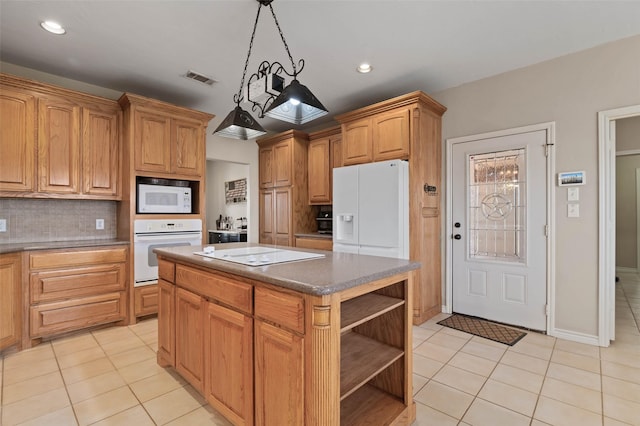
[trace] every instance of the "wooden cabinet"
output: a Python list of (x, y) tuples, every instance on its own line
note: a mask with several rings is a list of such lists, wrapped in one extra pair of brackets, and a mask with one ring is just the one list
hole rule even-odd
[(258, 140), (259, 150), (259, 172), (261, 189), (259, 195), (259, 243), (289, 246), (294, 245), (294, 233), (309, 232), (315, 229), (315, 215), (308, 203), (308, 176), (307, 172), (308, 138), (305, 133), (292, 130), (271, 137)]
[(299, 237), (295, 237), (295, 247), (301, 248), (305, 248), (321, 250), (332, 251), (332, 238), (315, 238)]
[(120, 172), (121, 138), (121, 108), (113, 101), (15, 77), (0, 74), (0, 91), (2, 115), (11, 119), (10, 123), (3, 120), (0, 163), (0, 196), (17, 197), (83, 198), (116, 200), (121, 198)]
[(22, 257), (21, 253), (12, 253), (0, 255), (0, 351), (15, 345), (20, 345), (20, 339), (22, 327), (22, 287), (21, 283), (22, 279)]
[(140, 317), (155, 314), (158, 310), (158, 303), (159, 291), (157, 285), (148, 285), (140, 287), (134, 287), (134, 309), (136, 317)]
[(0, 85), (0, 192), (21, 192), (30, 193), (34, 191), (35, 159), (36, 99), (34, 95)]
[(410, 135), (409, 116), (410, 112), (408, 108), (402, 107), (346, 123), (342, 125), (344, 155), (343, 159), (344, 165), (348, 165), (395, 159), (408, 159), (410, 152)]
[(176, 326), (175, 335), (175, 368), (192, 386), (200, 392), (203, 392), (204, 370), (204, 316), (205, 303), (201, 296), (181, 288), (177, 288), (175, 295), (175, 305), (176, 311), (175, 322)]
[[(394, 159), (407, 159), (409, 163), (409, 201), (410, 257), (423, 265), (417, 273), (413, 295), (414, 323), (419, 324), (441, 312), (442, 303), (441, 254), (440, 234), (441, 230), (441, 118), (446, 108), (422, 92), (417, 91), (334, 117), (342, 126), (343, 162), (347, 165)], [(435, 187), (436, 191), (424, 192), (424, 185)]]
[(205, 325), (205, 390), (204, 394), (208, 402), (236, 425), (253, 425), (253, 318), (249, 315), (235, 311), (214, 303), (208, 302), (207, 307)]
[(205, 151), (205, 134), (206, 126), (213, 116), (205, 113), (126, 93), (119, 100), (127, 118), (127, 128), (125, 132), (125, 145), (133, 160), (130, 172), (147, 176), (199, 180), (203, 177), (206, 158)]
[(274, 326), (262, 321), (255, 321), (255, 425), (304, 425), (304, 339), (289, 331)]
[[(176, 327), (175, 320), (175, 287), (173, 283), (160, 278), (158, 284), (158, 347), (157, 356), (159, 364), (163, 366), (175, 366), (175, 331)], [(166, 264), (169, 262), (163, 262)]]
[(120, 246), (95, 249), (36, 251), (29, 253), (29, 316), (30, 320), (29, 335), (30, 339), (37, 339), (96, 325), (121, 321), (126, 318), (126, 309), (128, 273), (127, 262), (129, 250), (125, 247)]
[(308, 173), (309, 195), (309, 204), (316, 205), (327, 205), (332, 203), (332, 196), (333, 168), (342, 166), (342, 140), (340, 127), (335, 127), (330, 129), (310, 134), (310, 139), (308, 155)]

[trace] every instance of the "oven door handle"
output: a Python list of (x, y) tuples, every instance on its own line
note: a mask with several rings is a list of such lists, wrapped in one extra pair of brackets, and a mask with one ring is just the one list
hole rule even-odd
[(202, 233), (194, 233), (192, 234), (182, 234), (178, 235), (174, 234), (168, 234), (149, 236), (142, 236), (138, 235), (134, 236), (134, 242), (148, 242), (159, 241), (176, 240), (195, 239), (197, 238), (202, 239)]

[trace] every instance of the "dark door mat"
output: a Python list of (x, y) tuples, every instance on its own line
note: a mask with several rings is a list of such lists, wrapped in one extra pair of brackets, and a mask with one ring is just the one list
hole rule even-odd
[(491, 322), (474, 317), (457, 314), (453, 315), (436, 323), (444, 326), (472, 334), (481, 337), (501, 343), (512, 346), (524, 337), (526, 333)]

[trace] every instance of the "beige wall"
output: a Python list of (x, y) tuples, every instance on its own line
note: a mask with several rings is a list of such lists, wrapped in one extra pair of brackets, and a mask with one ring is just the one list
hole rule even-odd
[(598, 160), (597, 112), (640, 103), (640, 39), (640, 35), (587, 50), (433, 94), (436, 99), (448, 108), (443, 118), (443, 135), (444, 139), (552, 121), (556, 123), (556, 172), (586, 170), (587, 184), (580, 187), (580, 218), (570, 219), (566, 217), (566, 188), (554, 187), (556, 207), (555, 302), (555, 325), (557, 329), (594, 336), (598, 334)]
[(640, 155), (617, 156), (616, 164), (616, 267), (620, 267), (637, 269), (637, 197), (636, 170), (640, 168)]
[(616, 121), (616, 152), (625, 151), (640, 150), (640, 116), (638, 116), (617, 120)]
[[(225, 216), (230, 216), (236, 219), (242, 217), (248, 217), (248, 202), (229, 204), (226, 203), (225, 192), (225, 182), (240, 179), (247, 178), (249, 174), (249, 166), (245, 164), (232, 163), (228, 161), (207, 160), (207, 189), (206, 193), (207, 213), (207, 228), (211, 230), (216, 230), (216, 221), (220, 215)], [(234, 225), (241, 226), (240, 222), (234, 221)], [(247, 199), (251, 194), (247, 191)], [(250, 225), (257, 226), (257, 222)]]

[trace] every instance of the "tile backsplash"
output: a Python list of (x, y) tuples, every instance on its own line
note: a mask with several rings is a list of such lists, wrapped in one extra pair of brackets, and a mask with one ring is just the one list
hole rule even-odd
[[(0, 232), (0, 244), (5, 243), (40, 242), (105, 239), (115, 238), (117, 232), (116, 213), (117, 201), (79, 200), (30, 199), (8, 198), (0, 198), (0, 219), (5, 219), (7, 224), (7, 232)], [(104, 219), (104, 230), (96, 230), (96, 219)]]

